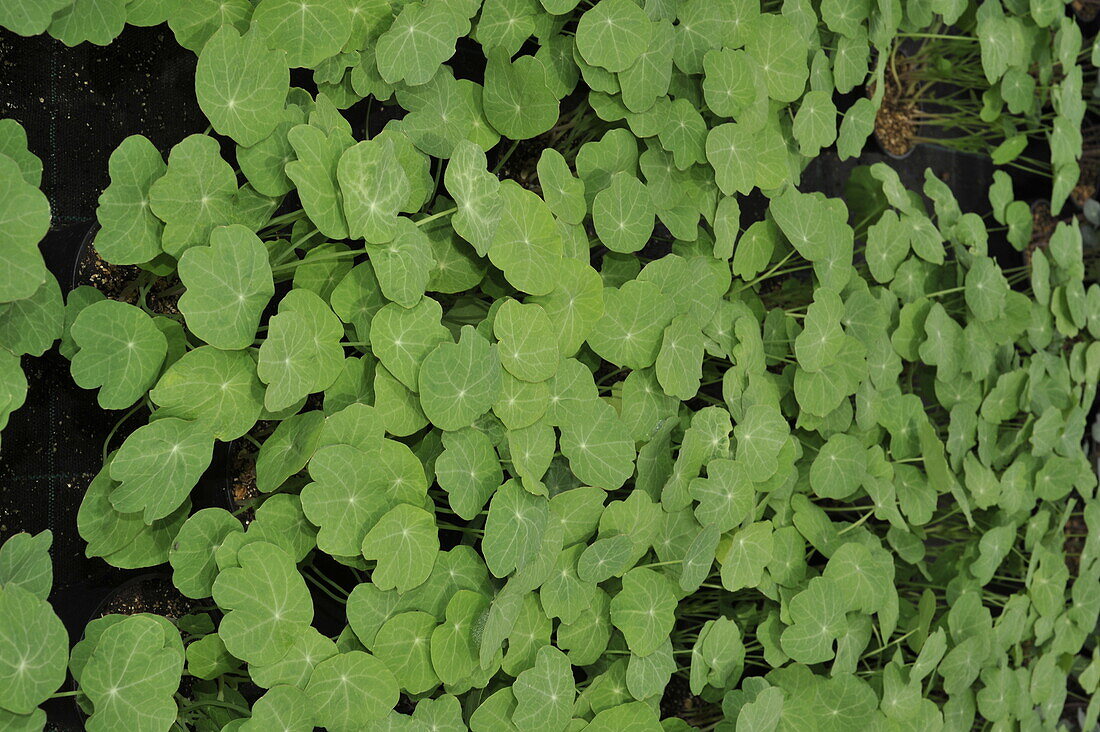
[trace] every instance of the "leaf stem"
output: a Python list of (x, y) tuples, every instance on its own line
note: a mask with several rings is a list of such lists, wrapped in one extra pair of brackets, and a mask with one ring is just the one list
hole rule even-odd
[(415, 221), (415, 224), (419, 227), (444, 216), (457, 212), (458, 208), (457, 206), (433, 214), (421, 219)]

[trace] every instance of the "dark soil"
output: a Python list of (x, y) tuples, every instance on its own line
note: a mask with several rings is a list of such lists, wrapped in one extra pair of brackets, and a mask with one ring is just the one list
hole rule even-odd
[[(108, 298), (134, 305), (138, 304), (143, 271), (135, 265), (114, 265), (103, 259), (96, 250), (90, 239), (80, 252), (73, 274), (73, 287), (88, 285), (100, 290)], [(177, 276), (154, 279), (146, 295), (146, 305), (155, 313), (166, 315), (179, 315), (178, 301), (183, 291)]]
[(1095, 19), (1100, 12), (1100, 3), (1095, 0), (1073, 0), (1071, 6), (1079, 19), (1085, 22), (1090, 22)]
[(101, 605), (96, 617), (112, 614), (134, 615), (140, 613), (154, 613), (174, 620), (194, 611), (198, 603), (180, 594), (168, 576), (156, 575), (134, 580), (123, 585)]
[[(876, 115), (874, 133), (879, 144), (887, 154), (901, 157), (909, 153), (914, 147), (918, 124), (915, 120), (919, 105), (908, 99), (906, 78), (908, 65), (902, 59), (898, 59), (895, 73), (886, 73), (883, 100)], [(869, 97), (873, 96), (874, 90), (873, 86), (868, 86), (867, 93)]]
[(1030, 241), (1025, 252), (1026, 261), (1030, 266), (1032, 255), (1036, 249), (1044, 249), (1048, 246), (1049, 240), (1057, 225), (1057, 219), (1052, 218), (1049, 201), (1037, 201), (1032, 206), (1032, 231)]

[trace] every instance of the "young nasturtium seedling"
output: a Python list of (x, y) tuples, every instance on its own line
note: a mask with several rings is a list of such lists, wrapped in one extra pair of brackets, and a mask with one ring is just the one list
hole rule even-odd
[[(167, 26), (198, 57), (194, 92), (211, 128), (162, 151), (137, 134), (112, 153), (94, 244), (107, 266), (136, 266), (123, 292), (77, 288), (63, 301), (36, 248), (50, 224), (40, 164), (17, 123), (0, 120), (0, 426), (27, 398), (20, 358), (46, 352), (59, 337), (75, 381), (133, 426), (87, 487), (76, 521), (87, 554), (124, 570), (167, 564), (176, 588), (203, 608), (184, 617), (106, 615), (87, 624), (72, 651), (50, 605), (49, 534), (19, 534), (0, 547), (0, 728), (41, 729), (48, 697), (74, 693), (93, 730), (411, 728), (497, 730), (819, 729), (1045, 727), (1073, 712), (1087, 729), (1100, 718), (1100, 666), (1090, 644), (1100, 605), (1100, 521), (1094, 469), (1083, 446), (1100, 370), (1100, 286), (1085, 279), (1092, 231), (1061, 221), (1045, 240), (1005, 171), (997, 171), (986, 208), (954, 199), (964, 181), (925, 176), (922, 190), (908, 190), (897, 165), (856, 166), (840, 199), (812, 190), (812, 157), (858, 157), (907, 95), (948, 95), (943, 116), (916, 105), (912, 122), (953, 126), (948, 143), (1048, 177), (1055, 212), (1078, 182), (1092, 53), (1060, 3), (756, 3), (523, 0), (385, 3), (372, 0), (26, 1), (0, 7), (0, 26), (72, 42), (108, 42), (125, 24)], [(196, 487), (221, 449), (235, 454), (233, 499), (214, 507)], [(60, 693), (67, 661), (77, 689)], [(308, 73), (317, 91), (290, 85)]]

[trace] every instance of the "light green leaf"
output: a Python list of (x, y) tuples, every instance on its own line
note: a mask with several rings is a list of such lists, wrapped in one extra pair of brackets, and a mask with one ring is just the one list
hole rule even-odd
[(561, 236), (549, 208), (541, 198), (512, 181), (507, 181), (499, 188), (500, 212), (500, 223), (488, 247), (488, 255), (491, 262), (504, 272), (505, 278), (516, 288), (531, 295), (545, 295), (555, 289), (556, 284), (553, 274), (557, 269), (563, 252)]
[(671, 584), (667, 578), (651, 569), (635, 568), (626, 573), (622, 579), (622, 590), (612, 598), (610, 608), (612, 624), (623, 633), (631, 653), (644, 657), (655, 651), (667, 639), (673, 628), (676, 603)]
[[(237, 143), (246, 147), (256, 144), (272, 133), (278, 123), (289, 89), (288, 57), (280, 50), (268, 51), (264, 46), (265, 23), (260, 19), (265, 9), (280, 4), (287, 7), (293, 0), (263, 0), (256, 10), (253, 27), (260, 30), (241, 34), (230, 25), (222, 26), (202, 47), (195, 73), (196, 97), (201, 108), (217, 132), (233, 138)], [(294, 1), (295, 10), (304, 4)]]
[(458, 343), (441, 343), (424, 358), (418, 379), (421, 406), (429, 420), (439, 428), (447, 431), (460, 429), (469, 425), (491, 408), (496, 399), (500, 386), (500, 362), (495, 349), (470, 326), (463, 326)]
[(164, 417), (141, 427), (129, 435), (110, 464), (111, 479), (121, 483), (110, 493), (110, 500), (115, 509), (124, 513), (143, 512), (146, 524), (168, 516), (181, 505), (208, 466), (212, 457), (213, 439), (206, 425), (200, 422)]
[(565, 731), (569, 723), (575, 694), (572, 667), (565, 655), (553, 646), (544, 646), (538, 650), (535, 665), (519, 674), (512, 688), (516, 699), (516, 707), (512, 715), (512, 721), (519, 730), (550, 730)]
[(0, 707), (14, 714), (30, 714), (55, 691), (61, 686), (65, 679), (68, 648), (68, 638), (65, 628), (47, 602), (19, 584), (9, 580), (0, 589)]
[(292, 557), (275, 545), (265, 542), (254, 542), (241, 547), (237, 556), (239, 566), (224, 569), (213, 582), (213, 599), (226, 612), (218, 631), (229, 652), (250, 664), (271, 664), (284, 658), (313, 619), (313, 603), (303, 578), (298, 572)]
[(252, 24), (270, 48), (286, 52), (286, 64), (292, 67), (316, 67), (321, 61), (338, 53), (348, 40), (352, 30), (352, 17), (347, 0), (310, 0), (304, 3), (297, 0), (260, 0), (253, 11)]
[(264, 389), (256, 374), (256, 364), (251, 356), (241, 351), (221, 351), (209, 346), (203, 346), (188, 352), (167, 369), (150, 393), (151, 400), (164, 410), (158, 414), (199, 422), (215, 437), (225, 442), (237, 439), (249, 431), (260, 417), (263, 409)]
[(577, 25), (576, 37), (577, 49), (588, 63), (615, 72), (625, 71), (642, 55), (653, 37), (653, 24), (640, 7), (630, 0), (605, 0), (591, 8), (582, 15)]
[(128, 407), (148, 390), (156, 379), (167, 351), (167, 340), (148, 315), (136, 307), (113, 300), (101, 300), (90, 305), (79, 313), (70, 331), (75, 344), (81, 349), (72, 358), (71, 370), (74, 381), (83, 388), (101, 387), (98, 397), (99, 404), (106, 409), (120, 409)]
[(360, 650), (337, 654), (316, 666), (305, 690), (317, 709), (316, 723), (335, 732), (360, 728), (363, 724), (381, 720), (397, 703), (399, 696), (398, 684), (393, 675), (379, 659)]
[(428, 578), (439, 550), (439, 540), (433, 516), (423, 509), (407, 504), (400, 504), (383, 515), (362, 540), (362, 554), (368, 560), (376, 560), (378, 564), (372, 573), (372, 582), (382, 590), (394, 588), (403, 593), (420, 585)]
[(494, 332), (499, 340), (499, 353), (502, 366), (518, 379), (530, 382), (546, 381), (556, 373), (560, 359), (550, 318), (538, 304), (524, 305), (509, 299), (497, 310), (494, 322)]
[(339, 342), (343, 335), (343, 326), (327, 304), (315, 294), (306, 290), (293, 290), (280, 303), (278, 313), (270, 319), (267, 336), (260, 348), (257, 368), (259, 379), (268, 385), (264, 404), (267, 411), (277, 411), (290, 406), (309, 394), (325, 389), (334, 382), (342, 370), (344, 354)]
[(165, 174), (167, 168), (159, 151), (148, 139), (140, 135), (133, 135), (125, 139), (112, 153), (108, 163), (111, 181), (100, 197), (96, 213), (101, 228), (95, 236), (96, 251), (108, 262), (121, 265), (147, 263), (161, 253), (161, 237), (164, 225), (150, 210), (149, 193), (152, 183)]

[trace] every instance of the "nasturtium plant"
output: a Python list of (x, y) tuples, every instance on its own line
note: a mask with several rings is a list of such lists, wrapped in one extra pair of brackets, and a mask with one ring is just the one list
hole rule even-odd
[[(1095, 631), (1100, 605), (1100, 518), (1094, 462), (1084, 447), (1100, 369), (1100, 285), (1085, 279), (1095, 231), (1064, 220), (1045, 235), (1012, 184), (1021, 170), (1046, 176), (1055, 213), (1078, 185), (1093, 68), (1081, 31), (1058, 2), (642, 2), (638, 0), (301, 0), (13, 0), (0, 7), (0, 26), (69, 42), (108, 43), (126, 24), (167, 26), (197, 57), (195, 96), (211, 127), (164, 150), (137, 134), (112, 153), (93, 244), (106, 265), (137, 268), (127, 293), (76, 287), (64, 300), (37, 247), (51, 223), (39, 162), (17, 123), (0, 124), (0, 427), (27, 396), (20, 358), (44, 354), (59, 337), (74, 380), (129, 427), (88, 486), (76, 520), (87, 554), (123, 570), (167, 565), (174, 587), (202, 608), (185, 617), (107, 615), (86, 624), (71, 652), (50, 598), (50, 534), (15, 534), (0, 550), (0, 728), (41, 730), (49, 697), (74, 693), (93, 730), (229, 729), (713, 730), (1093, 728), (1100, 717)], [(939, 143), (987, 156), (998, 167), (986, 209), (961, 205), (952, 180), (899, 174), (913, 161), (854, 165), (841, 198), (815, 190), (806, 166), (861, 155), (872, 132), (887, 151), (890, 116), (911, 102), (917, 143), (937, 124), (956, 131)], [(254, 455), (255, 492), (210, 504), (203, 485), (239, 447)], [(949, 108), (933, 115), (918, 98), (943, 91)]]

